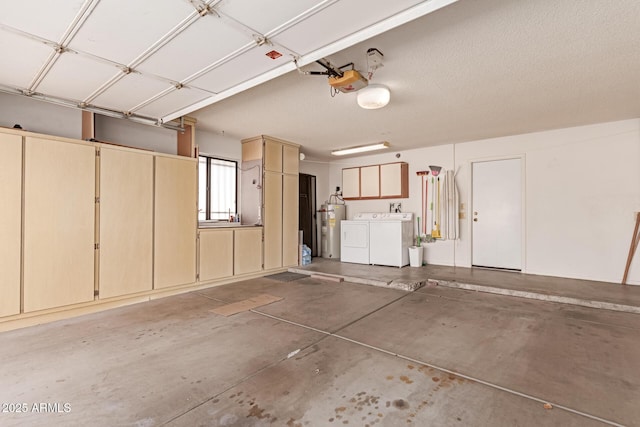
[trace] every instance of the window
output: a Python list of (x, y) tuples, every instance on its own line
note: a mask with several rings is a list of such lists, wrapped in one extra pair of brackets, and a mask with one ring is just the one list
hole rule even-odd
[(198, 216), (199, 220), (228, 220), (230, 215), (237, 216), (237, 162), (215, 158), (207, 156), (199, 156), (199, 201), (198, 199), (199, 212)]

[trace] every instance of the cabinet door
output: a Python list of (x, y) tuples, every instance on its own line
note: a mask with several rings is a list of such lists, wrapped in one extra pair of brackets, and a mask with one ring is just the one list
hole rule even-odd
[(247, 228), (245, 229), (238, 229), (234, 230), (234, 249), (233, 253), (234, 261), (234, 275), (238, 275), (262, 271), (262, 228)]
[(279, 142), (265, 139), (264, 144), (264, 169), (268, 171), (278, 172), (282, 172), (283, 162), (282, 164), (283, 156), (283, 144)]
[(408, 165), (405, 163), (393, 163), (389, 164), (380, 165), (380, 181), (381, 185), (380, 192), (380, 197), (408, 197)]
[(282, 174), (266, 171), (264, 177), (264, 216), (263, 220), (264, 232), (264, 268), (269, 269), (282, 267), (282, 211)]
[(100, 231), (99, 268), (99, 299), (152, 290), (153, 258), (153, 155), (144, 153), (102, 147), (100, 155), (100, 180), (99, 227)]
[(18, 314), (20, 310), (20, 265), (21, 243), (21, 213), (22, 195), (21, 191), (22, 179), (22, 137), (17, 135), (0, 134), (0, 201), (0, 261), (0, 317)]
[(360, 197), (365, 198), (376, 198), (380, 197), (380, 168), (377, 164), (373, 166), (360, 167)]
[(155, 202), (154, 213), (155, 217), (154, 234), (154, 288), (157, 289), (196, 282), (196, 246), (197, 216), (196, 191), (197, 185), (196, 162), (192, 160), (167, 157), (155, 156)]
[(283, 173), (294, 174), (299, 174), (299, 148), (291, 145), (283, 145)]
[(347, 168), (342, 170), (342, 190), (343, 198), (347, 199), (352, 198), (360, 198), (360, 168)]
[(228, 277), (233, 275), (234, 257), (234, 230), (228, 229), (221, 230), (201, 230), (199, 242), (200, 243), (199, 262), (200, 269), (199, 274), (199, 279), (201, 282), (220, 278)]
[(283, 231), (283, 266), (293, 266), (298, 265), (298, 256), (299, 216), (298, 212), (299, 198), (299, 179), (298, 175), (283, 175), (283, 211), (282, 215)]
[(24, 210), (24, 311), (29, 312), (94, 300), (95, 186), (95, 146), (27, 137), (25, 145)]

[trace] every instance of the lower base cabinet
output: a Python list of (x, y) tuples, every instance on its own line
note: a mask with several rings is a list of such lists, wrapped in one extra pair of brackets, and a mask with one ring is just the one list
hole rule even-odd
[(237, 275), (258, 272), (262, 270), (263, 259), (262, 248), (262, 228), (248, 228), (244, 229), (236, 229), (234, 232), (234, 274)]
[(206, 281), (233, 276), (234, 270), (233, 254), (234, 238), (234, 230), (221, 229), (223, 230), (200, 230), (199, 281)]

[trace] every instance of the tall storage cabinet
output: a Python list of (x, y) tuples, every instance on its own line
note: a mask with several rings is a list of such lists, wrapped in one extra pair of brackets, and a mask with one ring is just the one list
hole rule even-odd
[(153, 154), (102, 145), (100, 149), (99, 218), (99, 295), (101, 299), (152, 290), (153, 257)]
[(23, 242), (24, 260), (23, 284), (24, 290), (24, 313), (94, 300), (95, 185), (96, 148), (90, 144), (65, 142), (33, 137), (25, 137), (24, 203), (24, 238)]
[(20, 310), (21, 291), (20, 276), (21, 251), (22, 173), (22, 136), (16, 135), (0, 134), (0, 201), (0, 257), (0, 317), (18, 314)]
[(260, 207), (253, 213), (254, 203), (244, 203), (252, 200), (255, 189), (252, 183), (243, 181), (242, 185), (243, 201), (243, 218), (260, 218), (263, 225), (264, 235), (264, 270), (298, 265), (298, 207), (299, 193), (298, 189), (299, 169), (299, 145), (267, 136), (261, 136), (243, 140), (243, 170), (256, 165), (262, 166), (262, 187)]
[(263, 224), (264, 232), (264, 268), (267, 269), (282, 267), (283, 237), (283, 197), (282, 186), (283, 178), (281, 173), (265, 171), (263, 188), (264, 192), (264, 220)]
[(196, 196), (197, 186), (197, 168), (196, 159), (185, 158), (167, 157), (156, 155), (155, 160), (155, 204), (154, 237), (154, 289), (164, 288), (196, 282), (196, 254), (197, 208)]

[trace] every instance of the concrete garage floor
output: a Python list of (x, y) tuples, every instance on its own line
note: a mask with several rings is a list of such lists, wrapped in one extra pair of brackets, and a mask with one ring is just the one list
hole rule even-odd
[[(286, 282), (263, 278), (226, 285), (39, 326), (0, 333), (0, 403), (27, 403), (28, 413), (0, 413), (1, 426), (289, 426), (543, 426), (640, 425), (640, 315), (438, 286), (424, 287), (414, 292), (344, 282), (336, 283), (309, 278)], [(226, 318), (209, 312), (213, 308), (265, 293), (285, 298), (280, 301)], [(34, 403), (59, 403), (60, 412), (31, 412)], [(65, 414), (63, 404), (68, 403), (71, 410)]]

